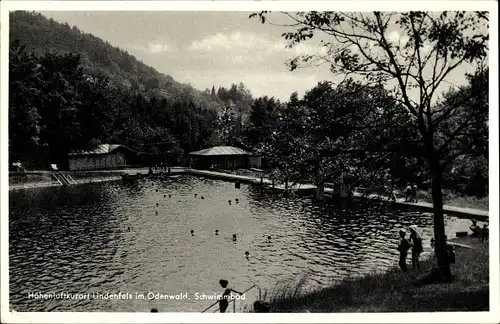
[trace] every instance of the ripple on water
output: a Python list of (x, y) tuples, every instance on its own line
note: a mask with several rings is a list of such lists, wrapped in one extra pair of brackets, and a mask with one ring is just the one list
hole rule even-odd
[[(26, 298), (29, 292), (49, 292), (55, 289), (71, 293), (104, 292), (144, 293), (149, 291), (165, 293), (202, 292), (209, 293), (220, 292), (219, 279), (226, 278), (234, 288), (242, 290), (257, 282), (262, 288), (272, 290), (278, 282), (297, 279), (307, 274), (306, 289), (323, 287), (346, 277), (386, 269), (397, 264), (398, 229), (414, 224), (420, 225), (423, 234), (425, 250), (429, 248), (428, 241), (432, 234), (432, 214), (372, 207), (365, 202), (355, 202), (344, 212), (334, 204), (317, 205), (308, 197), (284, 198), (255, 186), (242, 185), (237, 190), (232, 183), (182, 176), (164, 181), (141, 181), (137, 184), (103, 183), (66, 188), (48, 188), (31, 191), (10, 192), (10, 215), (9, 220), (10, 242), (10, 299), (16, 311), (148, 311), (152, 306), (171, 311), (199, 311), (211, 302), (193, 301), (101, 300), (52, 300), (42, 301)], [(447, 230), (455, 230), (469, 224), (446, 216)], [(231, 240), (233, 232), (238, 235), (237, 243)], [(240, 204), (227, 204), (237, 197)], [(249, 259), (245, 258), (244, 251), (250, 251)], [(219, 236), (214, 235), (215, 229), (219, 230)], [(192, 228), (196, 236), (189, 235)]]

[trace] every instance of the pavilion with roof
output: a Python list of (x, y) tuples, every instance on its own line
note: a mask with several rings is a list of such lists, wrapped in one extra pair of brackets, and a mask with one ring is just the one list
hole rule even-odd
[(192, 163), (192, 167), (199, 169), (235, 169), (248, 167), (250, 153), (237, 147), (227, 146), (216, 146), (189, 153), (190, 158)]

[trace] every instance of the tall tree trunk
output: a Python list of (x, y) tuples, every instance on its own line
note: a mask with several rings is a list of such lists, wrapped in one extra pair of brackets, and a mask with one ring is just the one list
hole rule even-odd
[(324, 182), (322, 181), (318, 181), (316, 191), (316, 199), (321, 201), (324, 200)]
[(435, 161), (432, 165), (432, 192), (434, 215), (434, 225), (435, 247), (435, 252), (440, 273), (440, 274), (443, 279), (447, 279), (451, 277), (451, 273), (446, 248), (443, 203), (443, 198), (441, 185), (442, 183), (442, 171), (440, 163)]

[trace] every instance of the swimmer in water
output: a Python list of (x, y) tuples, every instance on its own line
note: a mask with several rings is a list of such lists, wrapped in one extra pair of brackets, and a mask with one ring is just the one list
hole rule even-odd
[(128, 231), (130, 231), (130, 227), (128, 227)]
[(171, 198), (171, 194), (169, 194), (168, 197)]
[(197, 197), (197, 193), (195, 193), (194, 195), (195, 199)]
[(249, 253), (247, 250), (245, 253), (246, 258), (248, 259), (249, 257)]
[(158, 215), (158, 211), (155, 211), (155, 215)]
[(159, 203), (156, 203), (156, 207), (160, 206), (159, 205)]
[(158, 313), (158, 309), (156, 308), (152, 308), (151, 311), (151, 313)]
[(194, 236), (194, 230), (191, 230), (191, 235)]
[(201, 199), (204, 199), (204, 196), (201, 196)]
[(228, 200), (228, 204), (231, 205), (231, 200)]
[(267, 237), (269, 242), (271, 242), (271, 236), (269, 236)]
[(240, 203), (239, 202), (239, 199), (237, 197), (235, 200), (236, 204)]
[(218, 235), (219, 232), (216, 228), (215, 233), (215, 235)]
[(237, 238), (236, 234), (233, 234), (233, 241), (236, 241), (237, 239)]
[(164, 198), (166, 198), (166, 194), (164, 194)]

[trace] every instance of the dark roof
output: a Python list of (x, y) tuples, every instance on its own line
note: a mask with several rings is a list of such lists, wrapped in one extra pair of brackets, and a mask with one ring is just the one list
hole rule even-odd
[(117, 144), (102, 144), (97, 146), (95, 150), (89, 151), (75, 151), (69, 154), (70, 155), (90, 155), (107, 154), (121, 147), (121, 148), (125, 148), (127, 150), (132, 151), (131, 149), (123, 145)]
[(189, 153), (190, 155), (205, 156), (227, 155), (249, 155), (249, 153), (241, 149), (235, 147), (229, 146), (218, 146), (214, 147), (208, 148), (202, 150)]

